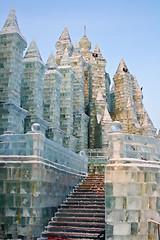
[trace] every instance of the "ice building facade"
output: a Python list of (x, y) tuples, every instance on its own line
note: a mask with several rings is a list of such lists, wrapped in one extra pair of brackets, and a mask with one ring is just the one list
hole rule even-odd
[[(0, 217), (1, 237), (8, 236), (15, 238), (20, 235), (24, 239), (31, 239), (39, 235), (47, 221), (53, 214), (58, 206), (75, 185), (85, 177), (88, 171), (93, 174), (106, 173), (106, 188), (114, 197), (115, 202), (121, 193), (125, 199), (127, 190), (119, 192), (117, 182), (111, 173), (115, 167), (114, 174), (117, 170), (117, 159), (121, 161), (122, 165), (133, 158), (154, 162), (158, 166), (157, 170), (148, 162), (155, 179), (148, 178), (152, 186), (154, 181), (158, 184), (159, 168), (158, 162), (160, 157), (159, 148), (159, 138), (156, 134), (156, 130), (143, 104), (143, 95), (135, 76), (130, 73), (122, 58), (113, 79), (113, 84), (110, 91), (111, 79), (105, 69), (107, 63), (103, 56), (97, 43), (92, 52), (90, 42), (85, 33), (81, 40), (73, 46), (67, 27), (65, 27), (59, 39), (56, 43), (56, 56), (52, 51), (45, 65), (43, 61), (34, 38), (24, 54), (27, 44), (25, 39), (21, 33), (18, 24), (14, 8), (13, 7), (0, 33), (0, 195)], [(111, 215), (111, 220), (106, 219), (106, 228), (111, 229), (111, 236), (116, 234), (116, 230), (121, 226), (116, 225), (115, 219)], [(153, 206), (150, 202), (150, 208), (156, 212), (159, 205), (159, 190), (156, 190)], [(125, 190), (130, 182), (139, 180), (128, 179), (124, 184)], [(143, 174), (148, 171), (146, 165), (141, 166), (137, 165), (141, 168)], [(111, 207), (110, 202), (106, 208), (106, 215)], [(131, 229), (131, 224), (127, 224), (123, 229)], [(112, 212), (116, 213), (114, 201)], [(134, 170), (130, 164), (130, 173)], [(141, 184), (146, 186), (144, 178)], [(131, 207), (135, 210), (136, 202)], [(124, 208), (122, 214), (127, 213)], [(138, 229), (138, 222), (137, 224), (133, 225)], [(148, 196), (147, 201), (152, 201)], [(134, 164), (140, 164), (138, 160)], [(126, 203), (121, 206), (126, 206)]]

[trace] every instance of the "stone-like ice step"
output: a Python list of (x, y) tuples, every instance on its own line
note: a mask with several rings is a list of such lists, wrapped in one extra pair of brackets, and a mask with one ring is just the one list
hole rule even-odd
[(74, 194), (69, 195), (67, 199), (72, 199), (70, 198), (74, 199), (72, 198), (85, 199), (101, 199), (102, 197), (102, 199), (106, 198), (102, 195), (98, 195), (96, 194), (95, 196), (95, 193), (89, 194), (74, 193)]
[(101, 186), (99, 187), (104, 186), (104, 183), (96, 183), (96, 182), (92, 184), (86, 184), (88, 183), (80, 185), (75, 187), (74, 189), (80, 188), (83, 187), (85, 188), (86, 186), (86, 188), (91, 187), (99, 188), (97, 187)]
[(105, 213), (96, 213), (98, 212), (92, 213), (87, 213), (89, 212), (85, 213), (83, 212), (78, 213), (74, 211), (75, 212), (57, 212), (55, 216), (58, 217), (90, 217), (103, 218), (105, 217)]
[(98, 239), (98, 235), (104, 230), (105, 226), (105, 200), (104, 193), (105, 195), (104, 186), (104, 176), (94, 175), (90, 175), (81, 183), (76, 187), (63, 203), (53, 218), (49, 221), (48, 226), (44, 229), (47, 229), (42, 233), (42, 237), (38, 239), (40, 240), (49, 239), (53, 239), (57, 240), (61, 239), (81, 240)]
[(94, 190), (92, 189), (93, 190), (89, 189), (90, 190), (86, 189), (75, 189), (74, 191), (75, 193), (84, 194), (91, 194), (95, 193), (95, 194), (99, 195), (103, 194), (104, 196), (105, 191), (103, 190), (97, 190), (96, 192), (94, 188)]
[(94, 201), (88, 200), (89, 201), (85, 200), (87, 201), (82, 200), (78, 201), (74, 200), (69, 200), (71, 201), (67, 200), (64, 204), (69, 205), (76, 205), (77, 203), (78, 207), (80, 205), (94, 205), (92, 206), (96, 205), (101, 204), (99, 205), (104, 205), (104, 201), (100, 200), (102, 201), (96, 201), (92, 200)]
[(85, 238), (90, 239), (97, 239), (99, 233), (84, 233), (78, 232), (74, 233), (70, 232), (65, 232), (61, 231), (63, 232), (56, 232), (58, 233), (54, 232), (55, 233), (51, 232), (46, 232), (48, 233), (42, 232), (42, 237), (47, 237), (51, 236), (58, 237), (69, 238), (73, 239), (82, 238), (87, 239)]
[(99, 233), (103, 230), (100, 228), (91, 228), (81, 227), (77, 226), (79, 227), (73, 226), (75, 227), (67, 226), (60, 226), (62, 227), (56, 226), (47, 226), (47, 228), (46, 228), (48, 232), (62, 232), (60, 231), (67, 232), (72, 232), (70, 231), (74, 232), (89, 233)]
[(104, 218), (90, 217), (53, 217), (53, 221), (62, 222), (74, 222), (72, 221), (77, 222), (82, 222), (80, 221), (85, 222), (98, 222), (102, 223), (104, 222)]
[(73, 213), (71, 212), (76, 213), (74, 212), (79, 213), (104, 213), (104, 208), (98, 209), (100, 208), (96, 209), (98, 208), (94, 209), (96, 208), (83, 208), (85, 209), (77, 208), (72, 209), (68, 208), (69, 209), (65, 208), (67, 209), (59, 209), (58, 212), (63, 213), (64, 212), (68, 212)]
[(75, 221), (71, 222), (67, 222), (63, 221), (65, 222), (50, 221), (48, 226), (68, 226), (75, 227), (73, 226), (91, 228), (104, 228), (105, 224), (106, 223), (96, 222), (82, 222), (84, 221), (80, 222), (73, 222)]
[(71, 205), (65, 204), (61, 204), (61, 207), (66, 208), (70, 208), (70, 209), (74, 208), (78, 209), (77, 208), (81, 209), (79, 208), (84, 209), (91, 208), (104, 209), (105, 207), (105, 205), (101, 205), (103, 204), (99, 205), (98, 204), (96, 205), (97, 204), (91, 205), (93, 204), (89, 205), (79, 205), (75, 204), (77, 205), (73, 205), (69, 204)]

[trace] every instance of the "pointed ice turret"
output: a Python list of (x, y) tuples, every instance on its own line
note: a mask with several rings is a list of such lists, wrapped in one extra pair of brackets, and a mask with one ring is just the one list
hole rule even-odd
[(20, 31), (18, 26), (17, 19), (14, 7), (12, 7), (11, 11), (0, 33), (0, 85), (1, 83), (0, 90), (0, 102), (1, 116), (3, 116), (3, 121), (0, 128), (0, 135), (4, 133), (4, 131), (14, 133), (24, 133), (24, 128), (23, 121), (24, 123), (24, 118), (27, 114), (27, 111), (23, 110), (20, 106), (21, 95), (22, 69), (23, 56), (23, 52), (27, 45), (25, 40)]
[[(81, 52), (80, 49), (78, 40), (77, 39), (75, 47), (73, 51), (73, 53), (71, 57), (73, 58), (74, 57), (81, 57), (82, 58)], [(84, 60), (83, 59), (83, 61), (84, 61)]]
[(105, 103), (104, 99), (102, 95), (102, 93), (99, 89), (96, 99), (96, 106), (95, 104), (96, 108), (96, 114), (97, 122), (99, 125), (102, 119), (103, 114), (102, 116), (102, 114)]
[(102, 148), (107, 151), (106, 147), (108, 144), (108, 137), (110, 129), (111, 123), (112, 123), (112, 119), (108, 111), (107, 106), (105, 106), (104, 112), (101, 124), (102, 134)]
[(59, 39), (60, 40), (64, 41), (68, 41), (68, 39), (71, 43), (71, 40), (66, 24), (65, 27)]
[(140, 100), (142, 100), (143, 96), (142, 90), (140, 88), (137, 81), (136, 77), (134, 75), (133, 81), (134, 95), (134, 96), (138, 98), (139, 96)]
[(99, 89), (96, 99), (95, 103), (95, 107), (96, 113), (97, 123), (100, 124), (102, 119), (104, 110), (106, 105), (106, 102), (104, 98), (100, 89)]
[(84, 84), (85, 100), (85, 109), (88, 105), (89, 101), (89, 67), (88, 62), (89, 62), (92, 55), (91, 50), (90, 52), (91, 47), (91, 43), (87, 37), (86, 34), (86, 25), (84, 28), (84, 35), (80, 41), (79, 40), (79, 44), (82, 56), (85, 61), (86, 61), (86, 65), (84, 69)]
[[(3, 94), (0, 94), (0, 102), (4, 102), (8, 101), (14, 103), (18, 106), (20, 106), (20, 98), (21, 80), (22, 66), (23, 56), (23, 52), (27, 45), (25, 40), (23, 36), (21, 34), (19, 29), (16, 15), (14, 7), (13, 6), (8, 17), (1, 31), (0, 32), (0, 44), (1, 62), (1, 66), (2, 64), (0, 71), (2, 71), (3, 75), (4, 75), (4, 71), (6, 67), (6, 76), (4, 76), (4, 80), (2, 80), (3, 83), (1, 87), (4, 90), (0, 89)], [(3, 35), (7, 36), (4, 39)], [(15, 70), (16, 68), (16, 72), (15, 74)], [(8, 90), (6, 89), (4, 88), (8, 88)]]
[(129, 73), (127, 66), (124, 61), (122, 57), (119, 64), (119, 65), (117, 69), (116, 74), (122, 74)]
[(50, 127), (59, 128), (60, 126), (60, 89), (62, 81), (62, 79), (61, 75), (58, 70), (58, 69), (53, 53), (53, 51), (51, 51), (51, 53), (48, 59), (46, 66), (47, 66), (47, 70), (44, 77), (44, 119), (50, 123)]
[(46, 68), (49, 70), (54, 70), (54, 69), (58, 70), (58, 69), (55, 59), (53, 52), (52, 50), (51, 53), (48, 59), (46, 64)]
[(98, 45), (97, 41), (96, 43), (93, 51), (93, 55), (92, 53), (93, 57), (101, 59), (103, 59), (103, 57)]
[(35, 41), (35, 39), (34, 37), (30, 45), (25, 54), (24, 59), (23, 61), (25, 62), (34, 61), (38, 61), (42, 63), (44, 66), (44, 64), (41, 57), (39, 50)]
[[(104, 107), (109, 104), (107, 104), (109, 87), (108, 84), (109, 76), (106, 74), (105, 69), (106, 65), (106, 61), (102, 56), (102, 55), (98, 46), (96, 43), (95, 48), (95, 52), (93, 52), (89, 62), (89, 77), (90, 75), (89, 82), (89, 110), (90, 116), (89, 114), (90, 119), (89, 128), (91, 133), (90, 136), (90, 148), (98, 147), (102, 146), (101, 145), (100, 141), (98, 144), (97, 139), (97, 137), (95, 137), (95, 132), (97, 135), (99, 131), (100, 133), (100, 129), (98, 130), (95, 129), (101, 127), (96, 124), (100, 124), (101, 122), (104, 111)], [(101, 98), (103, 98), (103, 100), (97, 100)], [(98, 137), (101, 139), (101, 136)]]
[(138, 118), (140, 123), (140, 125), (142, 125), (144, 116), (144, 110), (145, 112), (142, 100), (143, 99), (143, 95), (142, 91), (139, 86), (137, 80), (135, 76), (134, 75), (133, 82), (133, 96), (135, 104), (137, 111)]
[(73, 138), (73, 103), (74, 93), (73, 93), (75, 77), (75, 73), (71, 65), (71, 64), (67, 48), (66, 48), (63, 56), (61, 60), (61, 62), (59, 66), (59, 70), (62, 76), (62, 81), (60, 97), (60, 127), (66, 134), (66, 136), (64, 140), (64, 146), (67, 147), (72, 150), (75, 151), (76, 145), (76, 140), (74, 136)]
[(44, 115), (44, 120), (48, 121), (50, 125), (46, 132), (46, 136), (50, 139), (62, 145), (64, 135), (65, 135), (63, 131), (61, 131), (60, 126), (60, 90), (62, 81), (62, 77), (58, 70), (58, 68), (53, 54), (52, 50), (46, 65), (47, 69), (47, 70), (44, 77), (44, 111), (43, 109)]
[(60, 66), (71, 66), (71, 64), (69, 54), (67, 48), (66, 48), (64, 52), (63, 56), (60, 63)]
[(123, 59), (123, 57), (120, 62), (116, 72), (113, 78), (115, 86), (115, 105), (114, 110), (112, 107), (112, 113), (111, 111), (112, 119), (115, 121), (119, 121), (121, 122), (123, 126), (123, 130), (126, 132), (128, 132), (128, 127), (126, 119), (127, 118), (128, 110), (127, 105), (130, 103), (127, 101), (131, 101), (132, 98), (133, 100), (133, 77), (129, 72), (127, 67)]
[(42, 131), (45, 133), (46, 124), (46, 123), (43, 119), (43, 98), (44, 78), (45, 66), (43, 62), (38, 48), (34, 38), (33, 39), (24, 57), (23, 64), (23, 81), (21, 95), (22, 95), (21, 99), (21, 103), (22, 107), (29, 111), (29, 115), (25, 121), (25, 127), (26, 131), (29, 131), (31, 126), (34, 122), (39, 123), (41, 126)]
[(74, 70), (76, 74), (76, 76), (74, 82), (74, 113), (81, 112), (81, 113), (84, 112), (85, 107), (84, 104), (84, 72), (85, 62), (81, 54), (78, 41), (77, 40), (75, 48), (71, 57), (70, 58), (71, 63)]
[(72, 66), (76, 74), (75, 76), (74, 83), (74, 95), (73, 93), (74, 100), (74, 104), (73, 108), (74, 114), (74, 123), (73, 128), (74, 136), (78, 139), (77, 150), (80, 151), (87, 148), (88, 144), (88, 117), (85, 113), (84, 111), (85, 107), (84, 102), (84, 72), (85, 62), (81, 54), (78, 41), (77, 41), (72, 55), (70, 58)]
[(61, 59), (63, 55), (66, 48), (67, 48), (69, 56), (71, 56), (74, 48), (70, 38), (68, 30), (66, 26), (65, 27), (59, 39), (56, 44), (56, 50), (57, 50), (55, 58), (57, 63), (57, 65), (59, 65), (61, 61)]
[(112, 119), (106, 106), (105, 107), (104, 113), (103, 117), (102, 122), (106, 123), (107, 122), (111, 123), (112, 121)]
[(145, 112), (144, 118), (142, 126), (143, 127), (147, 128), (148, 127), (154, 128), (154, 126), (147, 112)]
[(0, 35), (4, 34), (8, 34), (15, 33), (19, 34), (24, 41), (26, 41), (24, 37), (22, 35), (19, 28), (18, 24), (15, 10), (14, 6), (12, 6), (11, 10), (5, 23), (1, 31), (0, 30)]
[(107, 90), (109, 89), (106, 89), (106, 74), (105, 70), (106, 64), (106, 60), (103, 58), (97, 43), (96, 44), (94, 50), (92, 54), (92, 56), (89, 62), (90, 66), (90, 75), (91, 73), (90, 86), (91, 90), (90, 91), (90, 102), (94, 102), (97, 96), (97, 91), (98, 93), (99, 88), (101, 88), (101, 91), (104, 98), (105, 96), (106, 102), (107, 100)]
[[(60, 64), (59, 69), (59, 70), (62, 75), (62, 80), (63, 78), (61, 89), (61, 99), (62, 109), (64, 106), (64, 110), (65, 112), (70, 111), (68, 113), (70, 116), (71, 117), (67, 116), (68, 126), (66, 130), (66, 131), (68, 134), (72, 134), (74, 132), (72, 131), (73, 125), (73, 84), (74, 86), (75, 73), (72, 67), (71, 66), (70, 58), (69, 57), (68, 51), (66, 48)], [(61, 124), (63, 128), (63, 122), (66, 122), (66, 119), (61, 118)], [(62, 115), (63, 113), (63, 108), (61, 113)], [(67, 97), (67, 102), (66, 100)], [(67, 111), (66, 110), (67, 107)], [(65, 131), (65, 128), (64, 129)]]
[(156, 131), (156, 129), (153, 124), (147, 112), (145, 112), (145, 113), (142, 126), (141, 127), (141, 131), (142, 135), (155, 137)]
[(82, 39), (81, 39), (79, 43), (81, 51), (84, 53), (89, 51), (91, 48), (91, 43), (85, 34)]
[(106, 100), (103, 95), (101, 89), (98, 89), (97, 95), (94, 103), (90, 104), (90, 115), (89, 132), (89, 138), (90, 148), (101, 148), (102, 146), (102, 136), (101, 132), (102, 126), (102, 120), (104, 112), (105, 107), (107, 107), (107, 103)]

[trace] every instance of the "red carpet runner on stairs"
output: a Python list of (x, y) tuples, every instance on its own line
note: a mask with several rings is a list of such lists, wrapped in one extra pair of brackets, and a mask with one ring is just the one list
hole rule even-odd
[(61, 206), (58, 211), (55, 215), (50, 221), (44, 232), (42, 232), (41, 236), (38, 240), (52, 239), (56, 240), (67, 239), (98, 239), (98, 235), (104, 230), (105, 226), (105, 202), (104, 200), (105, 196), (104, 191), (105, 193), (104, 186), (104, 175), (90, 175), (79, 184), (67, 198), (65, 202)]

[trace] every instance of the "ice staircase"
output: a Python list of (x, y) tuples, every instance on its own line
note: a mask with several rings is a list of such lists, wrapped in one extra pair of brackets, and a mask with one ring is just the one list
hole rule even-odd
[(84, 179), (82, 183), (79, 184), (67, 198), (63, 204), (62, 204), (55, 215), (50, 221), (44, 232), (42, 232), (41, 237), (37, 240), (53, 239), (57, 240), (64, 239), (77, 239), (75, 240), (82, 239), (98, 239), (98, 235), (104, 230), (105, 226), (105, 204), (104, 197), (105, 199), (104, 188), (104, 175), (90, 175)]

